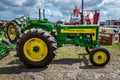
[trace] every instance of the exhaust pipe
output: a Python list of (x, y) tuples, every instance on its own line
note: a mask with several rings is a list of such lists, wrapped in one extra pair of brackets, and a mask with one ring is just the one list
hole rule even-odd
[(45, 9), (43, 9), (43, 19), (45, 19)]
[(41, 20), (41, 9), (39, 9), (39, 20)]
[(81, 19), (81, 24), (84, 24), (84, 14), (83, 16), (84, 12), (83, 14), (84, 8), (84, 0), (82, 0), (82, 8)]

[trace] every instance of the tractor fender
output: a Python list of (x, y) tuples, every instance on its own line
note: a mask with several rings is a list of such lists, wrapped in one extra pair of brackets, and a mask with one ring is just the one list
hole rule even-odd
[(21, 29), (21, 31), (22, 33), (27, 30), (29, 30), (33, 28), (40, 29), (42, 29), (49, 32), (52, 32), (54, 28), (51, 26), (42, 25), (36, 26), (38, 25), (34, 26), (31, 26), (33, 27), (29, 26), (25, 27)]
[(42, 27), (43, 30), (44, 28), (44, 30), (52, 32), (54, 28), (54, 24), (48, 23), (42, 23), (41, 22), (40, 27)]

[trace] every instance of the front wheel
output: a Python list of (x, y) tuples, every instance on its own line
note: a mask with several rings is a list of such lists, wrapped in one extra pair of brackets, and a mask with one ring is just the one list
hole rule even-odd
[(109, 51), (103, 48), (97, 48), (93, 50), (92, 50), (90, 54), (89, 53), (89, 58), (91, 62), (94, 66), (105, 66), (110, 60), (110, 55)]
[(18, 56), (22, 62), (26, 65), (30, 66), (31, 67), (44, 67), (48, 65), (53, 59), (55, 57), (56, 49), (56, 43), (53, 37), (47, 32), (43, 30), (39, 29), (33, 29), (25, 31), (23, 34), (21, 34), (17, 42), (17, 52)]

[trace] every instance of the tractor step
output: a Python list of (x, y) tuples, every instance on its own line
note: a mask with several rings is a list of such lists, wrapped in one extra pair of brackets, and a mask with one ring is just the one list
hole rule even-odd
[(78, 54), (80, 62), (80, 66), (82, 66), (81, 62), (82, 64), (82, 62), (86, 65), (84, 66), (88, 66), (89, 62), (89, 58), (87, 58), (88, 54), (86, 53), (82, 53)]

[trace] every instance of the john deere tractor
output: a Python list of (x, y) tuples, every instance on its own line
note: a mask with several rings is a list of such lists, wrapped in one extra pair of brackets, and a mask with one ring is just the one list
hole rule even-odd
[[(10, 51), (16, 50), (15, 49), (15, 45), (11, 44), (5, 37), (6, 37), (6, 27), (3, 25), (1, 25), (0, 28), (0, 59), (1, 59), (8, 55)], [(6, 23), (7, 23), (7, 22), (6, 21)]]
[(17, 18), (9, 22), (7, 26), (7, 34), (8, 38), (11, 43), (15, 43), (17, 40), (21, 32), (21, 28), (22, 28), (26, 27), (28, 23), (29, 17), (28, 15), (25, 15), (19, 18)]
[[(55, 29), (55, 26), (47, 21), (47, 19), (39, 20), (29, 20), (27, 26), (22, 28), (21, 29), (21, 33), (17, 41), (17, 52), (18, 56), (22, 62), (26, 65), (33, 67), (44, 67), (48, 65), (54, 59), (56, 52), (57, 48), (62, 47), (63, 44), (70, 44), (78, 46), (85, 47), (88, 52), (89, 58), (92, 64), (96, 66), (104, 66), (108, 63), (110, 59), (110, 55), (109, 51), (103, 48), (99, 48), (100, 45), (98, 37), (99, 27), (98, 25), (86, 25), (84, 24), (83, 13), (83, 6), (82, 4), (82, 8), (81, 19), (82, 17), (81, 23), (83, 24), (79, 25), (58, 25)], [(10, 30), (12, 30), (11, 28), (13, 28), (13, 24), (10, 25)], [(67, 36), (71, 35), (72, 37), (70, 38)], [(55, 35), (56, 34), (58, 35)]]
[(15, 43), (17, 40), (20, 34), (24, 32), (25, 30), (33, 28), (41, 28), (47, 30), (45, 31), (49, 31), (50, 30), (51, 32), (51, 27), (52, 27), (54, 26), (50, 26), (52, 25), (48, 23), (48, 19), (45, 18), (45, 9), (43, 9), (43, 19), (41, 19), (41, 9), (39, 9), (39, 19), (30, 19), (29, 15), (27, 15), (27, 14), (19, 18), (17, 18), (9, 22), (7, 26), (7, 33), (8, 39), (9, 39), (11, 43)]

